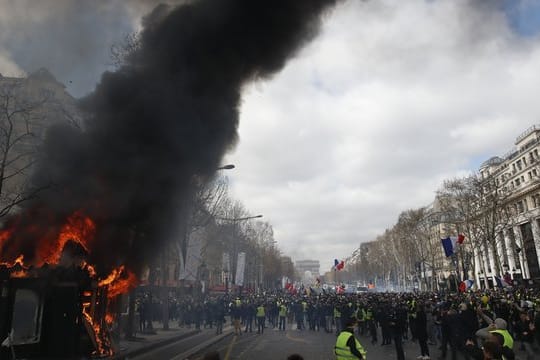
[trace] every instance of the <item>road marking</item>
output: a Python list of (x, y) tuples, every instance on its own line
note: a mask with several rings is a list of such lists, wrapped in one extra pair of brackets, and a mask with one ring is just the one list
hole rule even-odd
[(227, 350), (224, 360), (229, 360), (232, 349), (237, 339), (237, 335), (234, 335), (234, 336)]
[(310, 342), (306, 340), (301, 338), (296, 338), (289, 335), (291, 334), (287, 333), (286, 336), (288, 339), (293, 341), (307, 343), (305, 344), (309, 344)]

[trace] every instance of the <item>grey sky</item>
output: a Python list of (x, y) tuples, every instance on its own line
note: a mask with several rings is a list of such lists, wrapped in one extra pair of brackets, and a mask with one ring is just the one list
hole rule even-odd
[[(322, 34), (270, 81), (256, 83), (245, 89), (237, 148), (224, 159), (237, 165), (229, 174), (233, 196), (242, 201), (253, 214), (262, 213), (273, 226), (279, 246), (295, 259), (312, 258), (321, 260), (322, 272), (331, 266), (334, 258), (346, 258), (361, 242), (372, 240), (395, 222), (401, 211), (429, 204), (442, 180), (465, 174), (493, 155), (502, 155), (510, 149), (516, 136), (540, 120), (537, 95), (540, 91), (540, 38), (534, 30), (538, 17), (529, 15), (533, 0), (512, 1), (434, 0), (389, 0), (367, 1), (348, 0), (328, 16)], [(43, 66), (47, 67), (78, 97), (90, 91), (110, 62), (110, 47), (137, 28), (141, 17), (156, 1), (0, 0), (0, 73), (7, 75), (27, 72)]]
[[(492, 155), (504, 155), (519, 134), (540, 120), (536, 97), (539, 92), (540, 40), (536, 34), (519, 34), (503, 9), (504, 1), (483, 2), (459, 1), (366, 1), (350, 1), (340, 7), (327, 20), (323, 34), (271, 82), (255, 85), (246, 90), (240, 129), (240, 145), (228, 158), (238, 166), (232, 175), (234, 194), (256, 213), (263, 213), (274, 226), (277, 239), (282, 248), (296, 259), (315, 258), (321, 261), (322, 271), (329, 270), (334, 258), (346, 258), (361, 242), (371, 240), (393, 225), (401, 211), (429, 204), (443, 180), (466, 174)], [(528, 5), (524, 1), (519, 11)]]

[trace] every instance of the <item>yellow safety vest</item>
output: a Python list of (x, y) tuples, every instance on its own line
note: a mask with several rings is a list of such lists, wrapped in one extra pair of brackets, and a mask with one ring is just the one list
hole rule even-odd
[(357, 318), (359, 322), (363, 322), (364, 320), (364, 314), (363, 309), (358, 308), (356, 312), (356, 318)]
[(504, 339), (503, 347), (504, 346), (505, 346), (511, 349), (513, 349), (513, 344), (514, 342), (512, 337), (508, 331), (508, 330), (499, 329), (497, 330), (489, 331), (492, 333), (498, 333), (502, 335)]
[(336, 308), (334, 308), (334, 316), (335, 318), (340, 317), (341, 317), (341, 312)]
[(371, 310), (368, 310), (365, 315), (365, 319), (368, 320), (372, 320), (373, 316), (373, 314)]
[(354, 337), (354, 335), (347, 331), (342, 331), (339, 335), (336, 342), (335, 349), (336, 360), (357, 359), (357, 356), (352, 354), (350, 350), (349, 346), (347, 346), (347, 342), (352, 335), (354, 338), (356, 347), (361, 354), (363, 359), (366, 360), (366, 353), (365, 349), (361, 346), (360, 342)]
[(258, 308), (257, 306), (257, 310), (256, 317), (265, 317), (265, 311), (264, 306), (259, 306)]
[(286, 306), (282, 305), (280, 306), (279, 315), (281, 317), (285, 317), (287, 313), (287, 309)]

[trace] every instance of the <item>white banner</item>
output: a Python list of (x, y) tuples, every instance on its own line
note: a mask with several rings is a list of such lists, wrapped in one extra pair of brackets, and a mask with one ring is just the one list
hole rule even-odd
[(223, 253), (222, 258), (222, 271), (226, 272), (230, 272), (230, 258), (229, 253)]
[(237, 266), (236, 273), (235, 284), (239, 286), (243, 286), (244, 281), (245, 263), (245, 259), (246, 255), (243, 251), (238, 254)]
[(201, 236), (195, 232), (189, 237), (185, 262), (185, 266), (180, 268), (179, 280), (197, 281), (197, 272), (201, 262)]

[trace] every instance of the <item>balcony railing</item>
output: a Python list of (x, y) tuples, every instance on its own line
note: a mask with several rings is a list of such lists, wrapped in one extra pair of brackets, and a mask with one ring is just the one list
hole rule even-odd
[(535, 131), (540, 130), (540, 125), (534, 125), (532, 126), (526, 130), (516, 138), (515, 143), (517, 143), (519, 142)]

